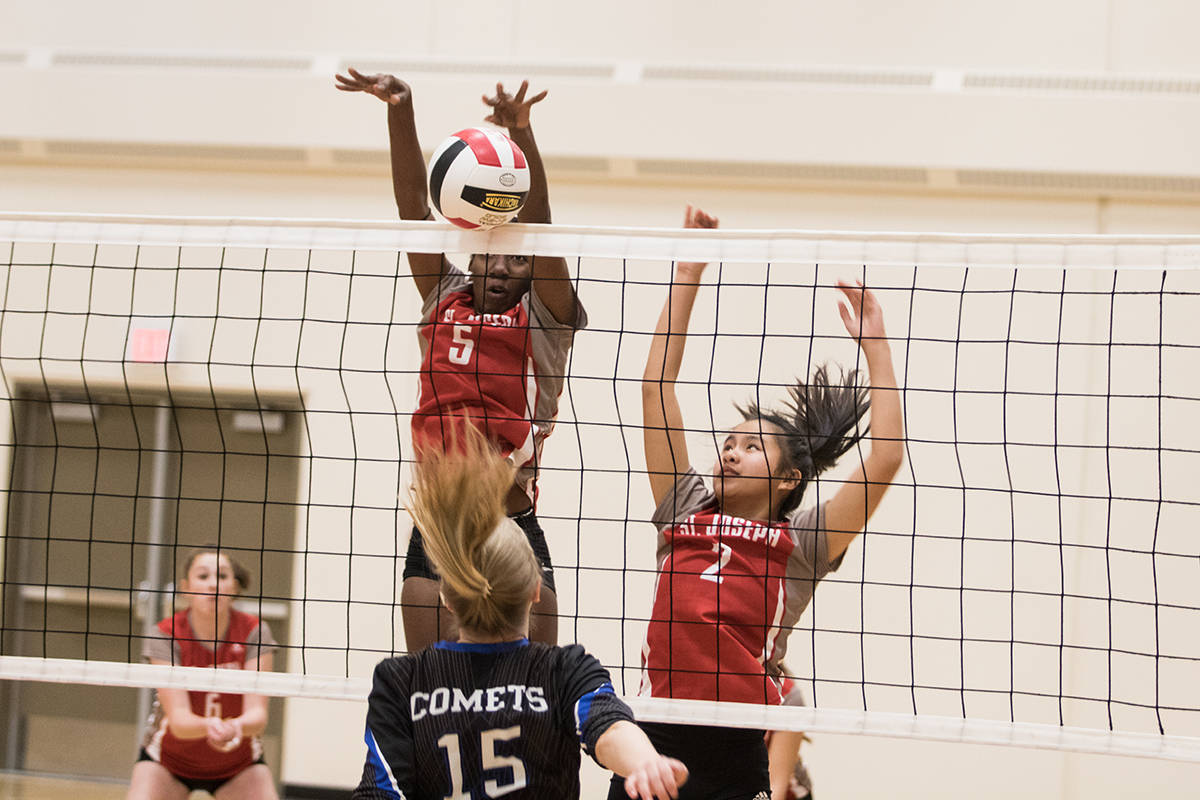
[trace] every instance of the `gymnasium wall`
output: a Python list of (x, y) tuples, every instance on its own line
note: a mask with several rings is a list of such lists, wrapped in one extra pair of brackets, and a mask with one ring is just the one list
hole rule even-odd
[[(552, 94), (535, 112), (535, 126), (550, 168), (556, 221), (575, 224), (677, 226), (685, 202), (698, 203), (721, 217), (724, 227), (1013, 232), (1200, 233), (1200, 55), (1193, 45), (1200, 9), (1186, 1), (861, 2), (610, 2), (601, 6), (542, 1), (323, 4), (288, 2), (169, 4), (126, 2), (48, 2), (7, 6), (0, 15), (0, 210), (379, 219), (395, 218), (386, 168), (383, 103), (334, 91), (330, 74), (344, 63), (410, 64), (424, 144), (483, 117), (477, 97), (495, 82), (530, 75)], [(1019, 791), (1076, 798), (1145, 793), (1182, 796), (1200, 780), (1196, 767), (1032, 751), (821, 735), (808, 753), (821, 795), (999, 797)], [(280, 777), (288, 784), (349, 786), (361, 769), (362, 706), (290, 699)], [(312, 569), (310, 592), (344, 592), (342, 571)], [(630, 316), (652, 320), (661, 296), (648, 290), (629, 307)], [(332, 519), (305, 531), (342, 547), (346, 526)], [(311, 402), (337, 402), (336, 388), (306, 383)], [(585, 797), (603, 792), (600, 771), (588, 767)], [(395, 491), (390, 474), (368, 481), (378, 496)], [(905, 518), (897, 493), (879, 523)], [(633, 544), (630, 559), (649, 565), (649, 543)], [(397, 319), (415, 315), (415, 296), (395, 305)], [(566, 443), (552, 439), (548, 455), (567, 457)], [(392, 366), (411, 369), (415, 346)], [(581, 338), (578, 359), (599, 357)], [(362, 546), (386, 550), (384, 534)], [(830, 306), (820, 324), (836, 330)], [(829, 352), (840, 360), (853, 353), (842, 346)], [(555, 556), (575, 546), (564, 537)]]

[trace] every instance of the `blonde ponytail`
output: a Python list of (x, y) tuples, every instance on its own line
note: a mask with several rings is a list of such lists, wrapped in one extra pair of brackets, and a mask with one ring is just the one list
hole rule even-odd
[(423, 538), (426, 552), (441, 579), (443, 596), (462, 628), (489, 634), (502, 634), (521, 628), (535, 584), (540, 580), (541, 568), (522, 530), (506, 515), (505, 500), (512, 485), (514, 470), (472, 425), (453, 425), (445, 450), (431, 448), (421, 454), (408, 500), (408, 510)]

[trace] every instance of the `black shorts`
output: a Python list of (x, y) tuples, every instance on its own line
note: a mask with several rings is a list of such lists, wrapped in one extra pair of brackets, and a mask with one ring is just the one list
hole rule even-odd
[[(690, 771), (688, 781), (680, 789), (679, 800), (754, 800), (770, 798), (770, 783), (767, 752), (762, 730), (640, 722), (641, 727), (660, 754), (680, 759)], [(607, 800), (628, 800), (622, 777), (613, 776)]]
[[(202, 791), (214, 796), (218, 789), (237, 775), (219, 779), (201, 779), (184, 777), (171, 772), (170, 774), (187, 788), (189, 792)], [(137, 762), (150, 761), (162, 764), (148, 754), (145, 748), (140, 748)], [(250, 765), (265, 764), (265, 760), (261, 757)]]
[[(524, 532), (542, 568), (543, 585), (551, 591), (556, 592), (554, 574), (544, 532), (539, 524), (534, 510), (531, 508), (510, 517)], [(424, 578), (435, 581), (439, 578), (427, 558), (419, 530), (414, 526), (407, 551), (403, 577), (406, 580), (412, 577)]]

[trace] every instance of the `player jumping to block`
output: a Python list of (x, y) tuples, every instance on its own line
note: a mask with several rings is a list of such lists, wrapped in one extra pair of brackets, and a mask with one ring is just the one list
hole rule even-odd
[[(419, 402), (411, 424), (416, 449), (447, 439), (447, 429), (468, 416), (518, 469), (505, 501), (506, 511), (525, 532), (542, 565), (544, 589), (534, 611), (530, 637), (553, 645), (557, 639), (557, 601), (549, 551), (533, 506), (543, 441), (553, 428), (574, 333), (586, 326), (586, 315), (574, 292), (565, 260), (558, 258), (499, 255), (472, 255), (467, 274), (450, 263), (443, 253), (408, 253), (411, 274), (424, 303), (418, 335), (422, 356)], [(393, 187), (400, 218), (410, 220), (431, 219), (423, 161), (416, 131), (411, 87), (388, 74), (364, 75), (351, 68), (348, 76), (337, 75), (339, 90), (371, 94), (387, 102)], [(437, 577), (426, 558), (420, 533), (414, 527), (407, 555), (401, 599), (406, 641), (411, 652), (442, 638), (453, 638), (453, 618), (439, 610)], [(530, 169), (530, 189), (517, 221), (549, 224), (551, 217), (546, 176), (530, 124), (530, 108), (547, 96), (544, 91), (529, 98), (525, 81), (514, 96), (497, 83), (495, 96), (483, 98), (492, 111), (485, 120), (504, 127), (523, 152)]]
[[(643, 654), (643, 692), (651, 696), (778, 705), (782, 699), (777, 667), (784, 655), (786, 637), (810, 601), (817, 582), (839, 564), (848, 546), (863, 528), (902, 464), (902, 412), (881, 310), (875, 296), (862, 285), (837, 284), (847, 303), (838, 306), (846, 329), (862, 350), (870, 378), (869, 401), (854, 372), (835, 381), (824, 368), (790, 390), (790, 402), (775, 410), (752, 405), (740, 410), (744, 420), (725, 435), (711, 477), (711, 490), (689, 462), (683, 417), (675, 390), (692, 309), (705, 264), (679, 262), (652, 341), (642, 383), (646, 466), (656, 507), (652, 519), (658, 530), (658, 579)], [(769, 798), (768, 760), (762, 731), (661, 724), (642, 724), (659, 751), (685, 761), (693, 773), (681, 798)], [(799, 504), (808, 485), (865, 435), (857, 426), (871, 406), (871, 448), (855, 472), (827, 502), (803, 510)], [(714, 229), (718, 220), (689, 206), (684, 226)], [(616, 779), (608, 797), (622, 796)]]

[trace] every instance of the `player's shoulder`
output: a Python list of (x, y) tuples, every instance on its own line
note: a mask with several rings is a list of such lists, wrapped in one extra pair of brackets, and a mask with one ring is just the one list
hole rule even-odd
[(384, 658), (377, 663), (373, 673), (376, 684), (385, 683), (406, 683), (416, 667), (417, 660), (423, 655), (424, 651), (418, 653)]
[(580, 644), (574, 643), (553, 648), (556, 667), (561, 674), (594, 668), (600, 666), (600, 661)]

